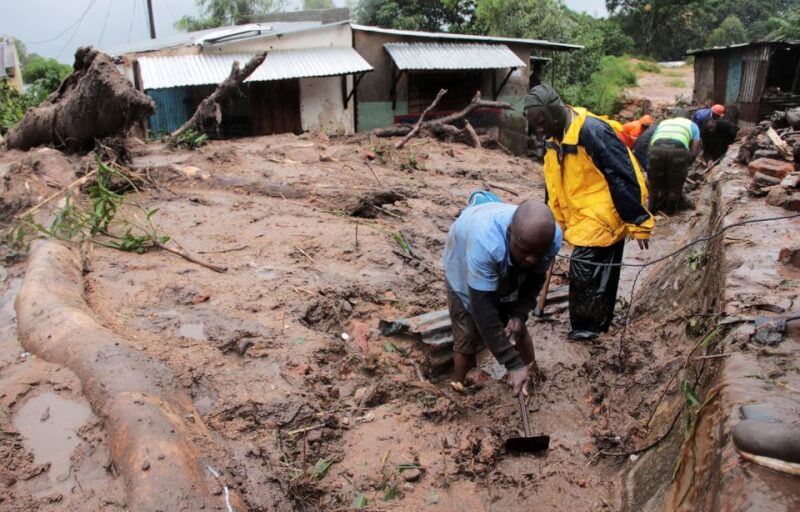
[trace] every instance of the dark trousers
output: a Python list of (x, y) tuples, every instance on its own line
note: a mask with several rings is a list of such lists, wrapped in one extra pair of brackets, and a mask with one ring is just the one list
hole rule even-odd
[(620, 266), (599, 266), (592, 263), (621, 263), (624, 249), (624, 240), (608, 247), (574, 247), (569, 274), (569, 308), (571, 327), (573, 331), (591, 331), (596, 333), (605, 332), (610, 328), (613, 319), (621, 268)]
[(647, 171), (649, 195), (648, 209), (654, 213), (660, 210), (670, 215), (686, 205), (683, 196), (683, 186), (686, 179), (689, 167), (694, 159), (691, 152), (681, 144), (657, 141), (649, 150), (649, 161)]

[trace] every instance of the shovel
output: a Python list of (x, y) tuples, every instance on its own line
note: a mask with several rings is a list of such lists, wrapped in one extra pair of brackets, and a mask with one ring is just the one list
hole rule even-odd
[(540, 318), (544, 317), (544, 309), (550, 284), (555, 262), (555, 257), (549, 267), (546, 274), (546, 278), (541, 290), (538, 298), (537, 303), (533, 311), (533, 315)]
[(522, 419), (525, 437), (519, 437), (507, 438), (505, 445), (506, 452), (511, 452), (528, 453), (548, 450), (550, 439), (549, 435), (531, 436), (527, 407), (525, 403), (524, 395), (521, 392), (518, 396), (520, 412)]

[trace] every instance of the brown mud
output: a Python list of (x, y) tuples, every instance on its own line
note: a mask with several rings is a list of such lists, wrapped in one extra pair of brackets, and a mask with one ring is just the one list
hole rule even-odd
[[(133, 167), (146, 171), (154, 184), (139, 197), (149, 208), (160, 208), (154, 220), (186, 250), (230, 270), (218, 274), (164, 252), (129, 254), (94, 246), (83, 251), (84, 297), (95, 318), (133, 349), (168, 368), (225, 457), (219, 467), (248, 510), (341, 510), (357, 505), (372, 510), (504, 510), (535, 505), (537, 510), (635, 510), (631, 487), (640, 494), (665, 493), (683, 439), (682, 428), (668, 429), (681, 408), (675, 376), (697, 343), (711, 330), (708, 319), (722, 308), (715, 273), (697, 269), (684, 253), (661, 267), (623, 269), (617, 323), (610, 333), (590, 344), (567, 342), (568, 316), (563, 310), (545, 319), (529, 321), (544, 379), (528, 402), (533, 431), (551, 435), (551, 451), (535, 457), (504, 454), (504, 438), (520, 434), (520, 418), (508, 386), (479, 371), (473, 372), (474, 385), (459, 394), (426, 366), (426, 348), (412, 339), (381, 337), (377, 321), (412, 316), (445, 306), (441, 257), (448, 229), (472, 191), (495, 183), (495, 192), (510, 203), (544, 196), (540, 165), (502, 153), (418, 139), (401, 151), (392, 150), (390, 141), (283, 135), (212, 143), (194, 152), (171, 150), (155, 142), (133, 148)], [(670, 252), (677, 244), (716, 227), (718, 217), (702, 202), (697, 211), (660, 219), (650, 252), (629, 244), (624, 261), (636, 264)], [(625, 477), (634, 465), (630, 457), (604, 457), (599, 451), (622, 452), (644, 446), (668, 431), (672, 434), (651, 455), (661, 464), (635, 467), (650, 478)], [(620, 331), (635, 279), (638, 292), (624, 339), (625, 368), (618, 363)], [(37, 452), (20, 444), (15, 458), (33, 468)], [(563, 285), (567, 262), (559, 260), (552, 286)], [(107, 489), (122, 494), (123, 484), (112, 477)], [(11, 358), (0, 377), (23, 364)]]

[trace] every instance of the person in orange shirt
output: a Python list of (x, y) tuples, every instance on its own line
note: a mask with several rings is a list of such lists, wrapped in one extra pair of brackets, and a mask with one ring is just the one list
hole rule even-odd
[(626, 123), (622, 126), (622, 131), (618, 132), (619, 137), (629, 148), (633, 148), (634, 145), (639, 136), (651, 126), (654, 122), (653, 118), (649, 115), (644, 115), (639, 120)]

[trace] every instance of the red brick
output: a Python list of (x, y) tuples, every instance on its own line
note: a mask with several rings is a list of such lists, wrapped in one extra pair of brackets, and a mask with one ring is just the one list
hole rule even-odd
[(751, 176), (758, 172), (762, 173), (781, 180), (786, 176), (794, 171), (794, 163), (767, 158), (760, 158), (749, 162), (748, 169)]

